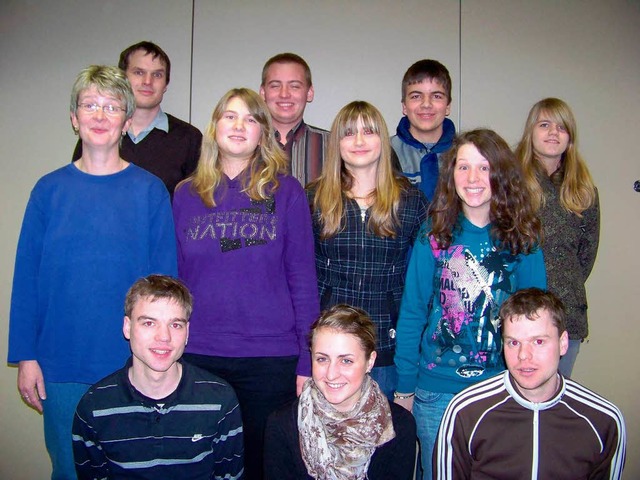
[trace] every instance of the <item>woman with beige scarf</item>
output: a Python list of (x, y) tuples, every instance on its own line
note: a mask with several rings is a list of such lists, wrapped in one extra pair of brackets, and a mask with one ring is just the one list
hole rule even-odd
[(265, 438), (265, 479), (316, 479), (320, 480), (365, 479), (413, 479), (416, 442), (416, 430), (414, 418), (405, 410), (389, 402), (369, 373), (375, 361), (375, 327), (365, 311), (341, 303), (325, 311), (311, 327), (312, 378), (305, 383), (301, 396), (296, 401), (273, 413), (268, 420)]

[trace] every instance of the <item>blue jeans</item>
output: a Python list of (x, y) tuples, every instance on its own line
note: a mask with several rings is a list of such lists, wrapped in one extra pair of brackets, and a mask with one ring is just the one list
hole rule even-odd
[(579, 352), (582, 340), (571, 340), (570, 338), (568, 349), (565, 355), (561, 357), (559, 364), (559, 370), (564, 377), (571, 378), (572, 371), (575, 364), (576, 359)]
[(432, 480), (432, 455), (442, 417), (446, 408), (451, 400), (454, 396), (454, 394), (435, 392), (431, 392), (416, 388), (412, 414), (413, 413), (417, 426), (417, 433), (420, 446), (420, 457), (422, 469), (422, 480)]
[(59, 383), (45, 382), (45, 387), (47, 398), (43, 402), (43, 416), (45, 443), (52, 463), (52, 480), (73, 480), (77, 479), (72, 449), (72, 436), (71, 432), (73, 420), (77, 404), (91, 385), (80, 383)]
[(371, 378), (377, 382), (383, 392), (392, 403), (394, 399), (393, 394), (397, 387), (398, 378), (396, 366), (394, 365), (386, 366), (374, 367), (370, 373)]

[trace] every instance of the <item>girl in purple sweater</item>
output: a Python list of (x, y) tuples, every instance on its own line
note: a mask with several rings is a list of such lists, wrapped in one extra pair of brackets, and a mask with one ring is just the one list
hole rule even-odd
[(233, 89), (223, 96), (215, 108), (204, 136), (201, 156), (195, 173), (177, 187), (174, 198), (179, 274), (194, 294), (194, 305), (185, 359), (227, 380), (236, 390), (243, 416), (247, 478), (261, 478), (264, 423), (269, 413), (296, 396), (310, 372), (310, 359), (306, 338), (311, 324), (319, 315), (319, 308), (310, 213), (304, 192), (297, 180), (286, 174), (286, 158), (274, 138), (270, 115), (261, 97), (250, 89)]

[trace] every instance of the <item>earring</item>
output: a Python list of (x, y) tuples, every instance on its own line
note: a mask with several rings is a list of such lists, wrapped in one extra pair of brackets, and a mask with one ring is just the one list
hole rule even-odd
[(127, 132), (126, 131), (122, 131), (122, 137), (124, 137), (125, 136)]
[(74, 126), (73, 129), (75, 135), (78, 135), (79, 133), (79, 128)]

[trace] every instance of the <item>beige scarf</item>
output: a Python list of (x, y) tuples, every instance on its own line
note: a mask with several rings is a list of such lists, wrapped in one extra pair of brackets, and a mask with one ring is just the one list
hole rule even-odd
[(372, 455), (377, 447), (391, 440), (395, 437), (389, 403), (376, 382), (366, 375), (361, 388), (362, 394), (353, 409), (348, 412), (339, 412), (328, 402), (311, 379), (306, 382), (299, 400), (298, 415), (298, 424), (301, 452), (309, 475), (318, 480), (344, 480), (365, 479)]

